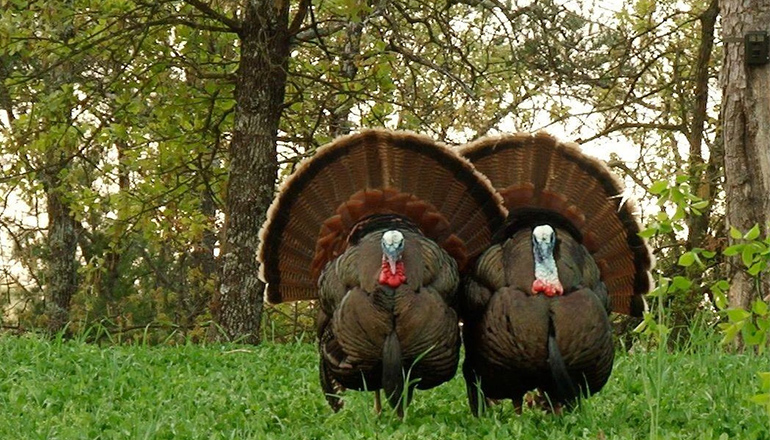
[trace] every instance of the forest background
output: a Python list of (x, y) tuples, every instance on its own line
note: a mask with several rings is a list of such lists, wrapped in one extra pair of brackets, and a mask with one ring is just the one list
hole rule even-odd
[[(257, 232), (276, 187), (298, 162), (335, 137), (367, 126), (414, 130), (453, 145), (498, 132), (545, 130), (602, 158), (627, 182), (628, 194), (638, 199), (644, 236), (654, 249), (658, 287), (649, 300), (665, 310), (673, 340), (686, 337), (694, 319), (761, 346), (767, 343), (766, 269), (770, 251), (766, 228), (770, 173), (767, 156), (770, 120), (770, 66), (746, 64), (742, 37), (747, 31), (770, 30), (769, 2), (640, 0), (628, 3), (560, 1), (443, 0), (431, 2), (326, 0), (51, 1), (3, 0), (0, 18), (0, 211), (2, 328), (17, 332), (40, 330), (75, 334), (97, 326), (127, 342), (138, 337), (158, 342), (224, 340), (257, 343), (262, 339), (292, 341), (313, 330), (314, 303), (264, 306), (256, 259)], [(639, 322), (616, 318), (620, 335), (627, 338)]]

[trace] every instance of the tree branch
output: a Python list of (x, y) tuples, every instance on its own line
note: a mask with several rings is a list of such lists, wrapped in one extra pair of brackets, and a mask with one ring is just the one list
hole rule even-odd
[(298, 7), (298, 10), (291, 23), (289, 26), (289, 35), (293, 36), (298, 33), (301, 25), (307, 15), (308, 10), (311, 6), (311, 0), (301, 0)]
[(620, 169), (634, 181), (638, 186), (646, 191), (648, 190), (648, 187), (643, 180), (639, 178), (624, 162), (619, 160), (614, 159), (607, 162), (607, 166), (611, 168), (616, 168)]
[(492, 12), (499, 10), (507, 19), (511, 23), (515, 22), (520, 17), (532, 11), (532, 6), (526, 6), (515, 10), (511, 10), (510, 6), (506, 6), (497, 0), (455, 0), (453, 3), (451, 0), (447, 3), (447, 7), (451, 6), (452, 3), (459, 4), (465, 4), (474, 7), (480, 7), (488, 10)]
[(318, 39), (332, 35), (344, 29), (346, 27), (341, 23), (332, 23), (327, 26), (320, 28), (316, 26), (312, 26), (306, 29), (299, 31), (290, 38), (290, 43), (294, 44), (298, 41), (308, 42), (313, 40)]
[(678, 131), (683, 132), (687, 128), (682, 124), (672, 124), (650, 123), (633, 123), (630, 122), (626, 123), (622, 123), (615, 125), (609, 127), (587, 138), (583, 139), (580, 138), (574, 141), (581, 144), (589, 142), (605, 136), (614, 132), (627, 129), (649, 129), (669, 131)]
[(208, 4), (200, 0), (185, 0), (186, 3), (192, 6), (209, 17), (220, 22), (232, 30), (232, 32), (239, 33), (241, 29), (241, 23), (238, 21), (215, 10)]
[(169, 17), (161, 19), (146, 22), (146, 26), (171, 25), (177, 25), (186, 26), (192, 29), (216, 32), (220, 32), (237, 33), (237, 30), (233, 29), (229, 26), (215, 26), (198, 23), (178, 17)]
[(474, 99), (476, 98), (474, 91), (460, 78), (450, 71), (438, 65), (432, 61), (422, 58), (391, 41), (385, 50), (400, 54), (409, 60), (418, 64), (428, 67), (449, 78), (459, 85), (468, 96)]

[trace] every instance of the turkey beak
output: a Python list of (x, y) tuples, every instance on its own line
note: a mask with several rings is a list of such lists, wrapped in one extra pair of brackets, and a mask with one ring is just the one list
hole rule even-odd
[(546, 260), (550, 256), (552, 256), (552, 250), (549, 243), (545, 242), (538, 242), (535, 248), (537, 256), (538, 261), (542, 261)]
[(396, 264), (397, 260), (394, 256), (387, 255), (386, 257), (390, 270), (391, 273), (394, 274), (396, 273)]

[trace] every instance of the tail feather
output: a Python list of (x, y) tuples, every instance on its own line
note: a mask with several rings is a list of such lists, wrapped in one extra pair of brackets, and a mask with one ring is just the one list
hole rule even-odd
[(401, 402), (404, 389), (404, 382), (402, 358), (401, 346), (395, 331), (392, 331), (386, 338), (384, 343), (382, 355), (382, 387), (390, 404), (393, 408), (397, 408), (405, 406), (406, 402)]
[(474, 169), (470, 163), (451, 150), (423, 136), (410, 133), (379, 130), (368, 130), (357, 134), (343, 137), (319, 149), (315, 155), (302, 163), (284, 185), (268, 211), (267, 219), (260, 233), (261, 242), (258, 257), (261, 263), (261, 279), (267, 283), (268, 299), (273, 303), (316, 298), (318, 277), (325, 264), (342, 253), (348, 245), (348, 239), (362, 221), (372, 216), (385, 214), (399, 216), (412, 223), (425, 235), (439, 244), (458, 261), (461, 268), (490, 245), (493, 233), (503, 224), (506, 213), (502, 200), (488, 180)]
[(643, 295), (649, 291), (651, 283), (649, 272), (652, 265), (652, 256), (644, 240), (638, 235), (640, 228), (633, 203), (625, 198), (622, 182), (600, 161), (583, 154), (577, 145), (560, 142), (550, 135), (539, 133), (534, 135), (522, 134), (485, 138), (467, 145), (461, 149), (461, 154), (470, 160), (476, 168), (488, 177), (501, 194), (510, 213), (509, 227), (517, 228), (532, 225), (546, 213), (550, 221), (556, 221), (575, 235), (591, 253), (601, 270), (602, 279), (607, 286), (612, 308), (616, 312), (640, 316), (644, 308)]

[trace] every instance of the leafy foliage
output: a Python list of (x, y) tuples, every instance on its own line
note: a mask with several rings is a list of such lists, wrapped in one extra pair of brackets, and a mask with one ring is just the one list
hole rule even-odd
[[(4, 284), (23, 308), (6, 309), (5, 323), (25, 329), (43, 325), (51, 318), (43, 303), (55, 277), (56, 258), (69, 259), (77, 272), (69, 313), (73, 332), (98, 321), (114, 330), (152, 328), (200, 334), (210, 321), (210, 301), (218, 283), (229, 155), (241, 44), (238, 27), (244, 15), (240, 2), (167, 1), (156, 3), (116, 0), (98, 3), (79, 0), (64, 3), (10, 2), (0, 15), (0, 83), (2, 194), (23, 212), (5, 211), (0, 217), (1, 232), (13, 242), (13, 254), (4, 255)], [(711, 4), (638, 1), (611, 12), (589, 2), (581, 8), (552, 0), (508, 7), (495, 1), (419, 2), (408, 0), (371, 4), (335, 0), (316, 3), (295, 28), (279, 140), (280, 179), (292, 171), (296, 162), (347, 129), (366, 126), (385, 126), (425, 132), (447, 142), (460, 142), (500, 130), (528, 130), (550, 126), (588, 141), (620, 134), (638, 149), (640, 160), (632, 167), (616, 156), (609, 163), (634, 182), (646, 208), (651, 196), (658, 196), (662, 213), (654, 213), (645, 232), (655, 246), (661, 274), (674, 280), (691, 279), (694, 284), (669, 298), (681, 312), (680, 327), (700, 308), (703, 288), (722, 275), (717, 260), (699, 275), (676, 264), (681, 252), (719, 252), (720, 193), (718, 154), (713, 101), (703, 110), (690, 98), (705, 71), (707, 93), (718, 68), (717, 56), (702, 59), (698, 45), (710, 37), (706, 16)], [(47, 218), (50, 201), (61, 201), (64, 221), (78, 240), (63, 255), (51, 251), (53, 223)], [(309, 320), (282, 319), (280, 307), (267, 320), (288, 327), (276, 333), (296, 336), (295, 323)], [(669, 169), (684, 170), (673, 185), (660, 184)], [(688, 127), (688, 120), (705, 114), (704, 127)], [(688, 157), (679, 152), (683, 135), (691, 145)], [(292, 2), (292, 12), (299, 14), (306, 2)], [(705, 217), (706, 228), (692, 222)], [(704, 133), (702, 142), (689, 136)]]
[[(4, 155), (5, 189), (20, 194), (28, 206), (35, 207), (55, 194), (62, 193), (78, 236), (80, 286), (72, 302), (71, 319), (76, 323), (102, 319), (122, 328), (156, 322), (192, 326), (205, 314), (213, 287), (216, 208), (220, 202), (226, 176), (222, 172), (224, 131), (232, 109), (232, 85), (218, 80), (234, 69), (235, 64), (221, 61), (223, 55), (235, 56), (234, 39), (219, 32), (186, 30), (185, 26), (176, 26), (174, 17), (192, 13), (190, 8), (172, 4), (152, 9), (118, 0), (90, 7), (88, 2), (74, 2), (67, 8), (20, 4), (3, 12), (9, 32), (7, 90), (12, 101), (5, 108), (9, 118), (0, 147)], [(3, 224), (17, 240), (16, 261), (28, 268), (33, 280), (28, 297), (33, 300), (49, 283), (35, 254), (45, 261), (45, 228), (29, 229), (26, 215), (45, 215), (38, 209)], [(46, 318), (35, 308), (18, 317), (21, 326), (34, 326)]]
[[(660, 304), (664, 309), (673, 342), (689, 337), (688, 332), (691, 323), (705, 315), (709, 315), (708, 321), (714, 321), (720, 319), (715, 314), (713, 288), (717, 283), (724, 283), (725, 269), (722, 255), (718, 252), (721, 246), (718, 241), (705, 241), (702, 247), (688, 247), (686, 239), (687, 230), (685, 219), (705, 214), (701, 211), (709, 202), (692, 193), (689, 176), (681, 174), (674, 177), (673, 181), (665, 180), (656, 181), (648, 190), (657, 197), (656, 204), (659, 209), (656, 215), (651, 217), (640, 235), (649, 240), (656, 250), (656, 266), (659, 276), (656, 289), (649, 295), (652, 311), (656, 311)], [(644, 318), (647, 324), (654, 325), (656, 314), (650, 314)]]
[[(726, 294), (729, 285), (725, 282), (712, 289), (715, 295), (715, 304), (727, 316), (727, 322), (721, 323), (720, 326), (724, 333), (723, 344), (732, 343), (740, 335), (741, 343), (751, 347), (756, 347), (759, 353), (763, 353), (768, 345), (768, 331), (770, 331), (770, 309), (765, 298), (756, 298), (751, 305), (749, 311), (739, 307), (731, 307)], [(761, 277), (765, 276), (770, 256), (770, 238), (760, 238), (760, 226), (756, 225), (744, 233), (732, 227), (729, 235), (737, 242), (724, 250), (724, 255), (730, 257), (739, 255), (745, 271), (759, 284)]]

